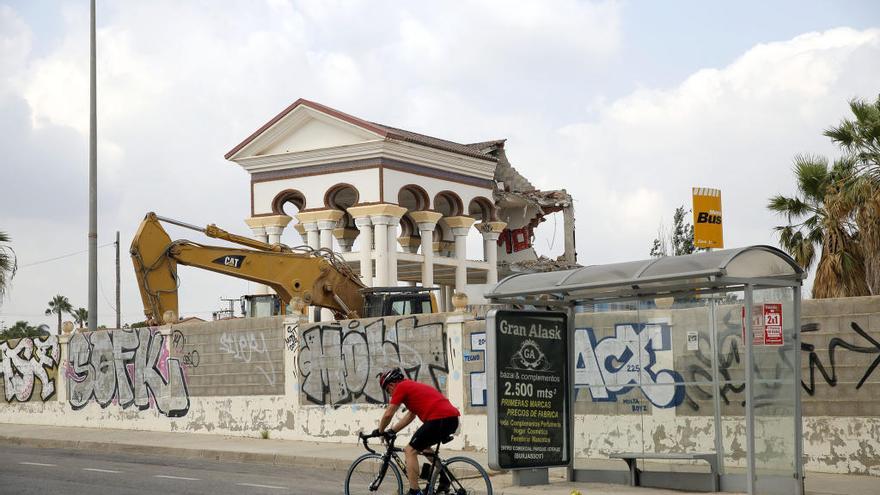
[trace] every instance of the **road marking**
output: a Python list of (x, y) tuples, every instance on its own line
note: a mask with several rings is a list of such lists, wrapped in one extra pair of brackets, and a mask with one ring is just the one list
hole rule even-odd
[(288, 488), (280, 486), (264, 485), (259, 484), (241, 483), (236, 483), (236, 485), (240, 486), (253, 487), (261, 488), (276, 489), (285, 490)]
[(201, 480), (197, 478), (183, 477), (167, 475), (155, 475), (153, 476), (158, 478), (173, 479), (178, 480), (195, 481), (199, 481)]
[(81, 470), (88, 471), (97, 472), (108, 473), (112, 473), (116, 474), (121, 473), (121, 471), (93, 468), (84, 468)]
[(57, 465), (55, 464), (42, 463), (32, 462), (19, 462), (19, 464), (26, 465), (38, 466), (47, 467), (57, 467)]

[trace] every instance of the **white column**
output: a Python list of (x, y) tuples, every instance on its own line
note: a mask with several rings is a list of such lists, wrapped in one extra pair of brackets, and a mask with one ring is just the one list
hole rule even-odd
[(410, 217), (416, 222), (420, 233), (421, 249), (423, 257), (422, 274), (422, 285), (425, 287), (434, 287), (434, 281), (433, 275), (434, 249), (433, 234), (438, 220), (442, 217), (441, 213), (429, 211), (418, 211), (410, 213)]
[(359, 254), (361, 275), (362, 281), (366, 286), (373, 286), (372, 253), (373, 235), (372, 223), (369, 217), (355, 218), (355, 224), (358, 228), (360, 232), (359, 239), (360, 249)]
[(306, 239), (308, 246), (314, 249), (320, 249), (320, 240), (318, 226), (317, 222), (309, 222), (302, 224), (306, 232), (307, 239)]
[[(269, 242), (268, 237), (267, 230), (265, 226), (251, 226), (254, 238), (260, 241), (268, 243)], [(255, 284), (254, 293), (256, 295), (266, 295), (271, 293), (271, 292), (268, 286), (263, 284)]]
[(455, 257), (456, 261), (455, 282), (455, 292), (463, 292), (464, 288), (467, 283), (466, 272), (466, 244), (468, 229), (464, 228), (454, 228), (452, 229), (455, 239)]
[(483, 233), (484, 245), (484, 259), (489, 265), (487, 275), (487, 284), (497, 284), (498, 280), (497, 253), (497, 241), (500, 235), (499, 233), (487, 232), (489, 233)]
[(501, 233), (506, 226), (506, 222), (494, 221), (474, 225), (483, 237), (484, 259), (489, 264), (487, 275), (487, 284), (497, 284), (498, 280), (497, 253), (497, 241)]
[(317, 222), (317, 225), (320, 233), (319, 235), (320, 247), (328, 249), (332, 251), (333, 249), (333, 242), (332, 244), (333, 236), (333, 230), (336, 226), (337, 222), (333, 220), (322, 220)]
[(284, 228), (283, 226), (266, 226), (267, 238), (267, 242), (270, 244), (277, 244), (281, 242), (281, 236), (283, 232)]
[(388, 277), (389, 285), (394, 286), (398, 286), (398, 277), (397, 254), (398, 243), (397, 236), (397, 227), (399, 224), (400, 219), (392, 217), (387, 230), (388, 238)]
[(382, 287), (387, 286), (389, 282), (388, 247), (388, 226), (391, 222), (391, 217), (384, 215), (378, 215), (369, 217), (374, 226), (375, 251), (376, 267), (376, 285)]
[(472, 217), (458, 216), (456, 217), (445, 217), (443, 220), (451, 230), (455, 240), (455, 257), (456, 261), (455, 282), (455, 292), (463, 292), (467, 282), (466, 255), (467, 235), (471, 227), (475, 221)]

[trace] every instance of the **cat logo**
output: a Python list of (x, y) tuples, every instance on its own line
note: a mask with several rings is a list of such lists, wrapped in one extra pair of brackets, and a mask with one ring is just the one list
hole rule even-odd
[(699, 248), (723, 248), (722, 214), (721, 207), (721, 190), (715, 189), (694, 187), (692, 191), (693, 195), (694, 235), (694, 245)]
[(244, 255), (228, 255), (226, 256), (222, 256), (215, 259), (211, 262), (221, 265), (237, 269), (241, 268), (245, 257)]

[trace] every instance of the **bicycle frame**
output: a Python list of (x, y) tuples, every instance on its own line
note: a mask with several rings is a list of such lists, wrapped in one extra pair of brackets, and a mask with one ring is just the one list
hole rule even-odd
[[(362, 442), (365, 449), (371, 453), (381, 455), (383, 463), (376, 478), (370, 485), (370, 491), (377, 491), (387, 472), (389, 463), (393, 460), (406, 478), (407, 472), (405, 463), (400, 459), (399, 452), (403, 452), (403, 449), (393, 446), (396, 439), (396, 435), (365, 435), (362, 433), (357, 434)], [(435, 447), (432, 452), (419, 452), (419, 454), (431, 460), (431, 469), (427, 477), (427, 482), (430, 483), (433, 478), (435, 470), (440, 469), (442, 474), (444, 471), (450, 482), (460, 484), (453, 474), (444, 466), (439, 454), (440, 442)], [(367, 445), (370, 438), (383, 437), (386, 439), (387, 443), (386, 451), (381, 454)], [(435, 487), (430, 485), (426, 495), (433, 495)]]

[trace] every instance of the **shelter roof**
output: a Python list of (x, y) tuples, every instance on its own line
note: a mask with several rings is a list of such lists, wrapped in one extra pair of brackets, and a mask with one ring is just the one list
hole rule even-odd
[(715, 288), (741, 284), (748, 280), (763, 281), (772, 280), (799, 285), (805, 273), (797, 263), (781, 250), (768, 246), (750, 246), (741, 248), (698, 253), (689, 255), (668, 257), (603, 265), (593, 265), (575, 269), (541, 273), (514, 274), (501, 281), (486, 297), (494, 299), (548, 295), (556, 298), (594, 300), (637, 295), (658, 294), (672, 291), (681, 286)]

